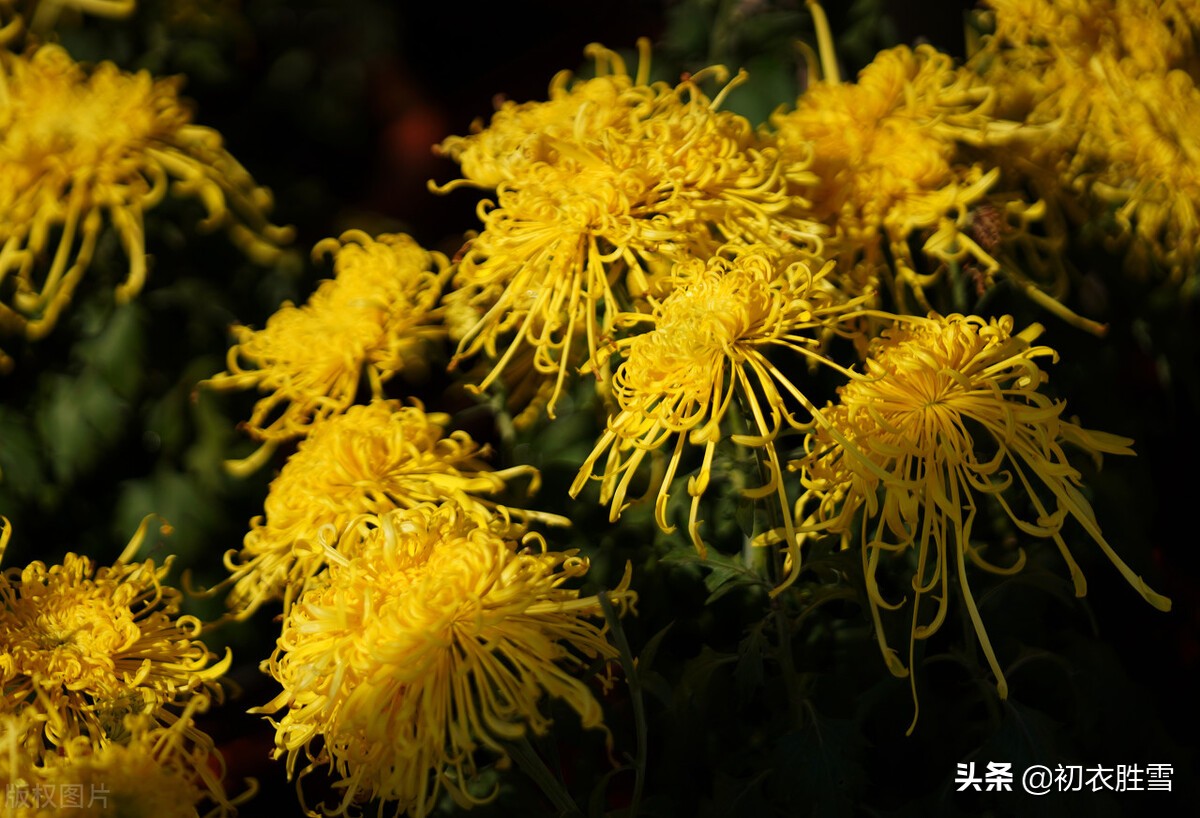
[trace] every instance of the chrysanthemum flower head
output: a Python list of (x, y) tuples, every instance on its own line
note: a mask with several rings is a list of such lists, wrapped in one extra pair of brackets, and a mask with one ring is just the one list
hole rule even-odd
[(641, 38), (638, 43), (640, 60), (636, 76), (631, 76), (620, 54), (597, 44), (588, 45), (584, 53), (595, 61), (594, 77), (577, 81), (569, 71), (561, 71), (551, 80), (547, 100), (519, 103), (506, 99), (498, 107), (486, 127), (480, 119), (472, 123), (470, 135), (447, 137), (436, 149), (460, 164), (464, 178), (435, 190), (444, 191), (467, 185), (493, 190), (503, 183), (517, 181), (536, 163), (556, 164), (572, 143), (609, 129), (626, 130), (638, 114), (638, 109), (652, 101), (654, 92), (649, 85), (650, 41)]
[(447, 432), (448, 415), (425, 412), (420, 405), (405, 406), (395, 401), (378, 400), (355, 407), (316, 426), (309, 437), (303, 440), (272, 483), (264, 506), (265, 516), (253, 520), (240, 553), (229, 552), (225, 559), (234, 581), (228, 604), (237, 612), (248, 615), (268, 600), (283, 597), (286, 608), (325, 563), (323, 549), (313, 546), (322, 540), (333, 543), (351, 519), (365, 513), (379, 514), (424, 503), (453, 502), (485, 521), (493, 519), (502, 528), (512, 519), (534, 518), (557, 525), (568, 522), (558, 516), (509, 508), (486, 498), (504, 491), (511, 478), (529, 477), (531, 492), (538, 487), (538, 472), (530, 465), (492, 471), (485, 460), (489, 450), (462, 431)]
[(364, 372), (373, 397), (383, 397), (383, 384), (402, 369), (424, 366), (427, 341), (445, 336), (437, 306), (448, 261), (441, 253), (426, 251), (405, 234), (385, 234), (375, 238), (353, 229), (336, 240), (326, 240), (315, 246), (314, 255), (333, 253), (335, 277), (322, 282), (304, 306), (285, 302), (259, 331), (240, 325), (233, 327), (236, 343), (228, 352), (226, 370), (201, 384), (223, 390), (254, 388), (263, 393), (244, 426), (256, 439), (272, 444), (307, 434), (314, 424), (346, 410), (354, 401)]
[[(35, 761), (64, 752), (65, 747), (80, 739), (98, 748), (126, 740), (125, 716), (138, 713), (163, 726), (187, 722), (180, 728), (197, 752), (209, 753), (212, 741), (191, 726), (190, 713), (222, 694), (220, 680), (233, 658), (227, 653), (219, 662), (198, 638), (202, 623), (194, 616), (180, 613), (180, 592), (162, 583), (173, 560), (132, 562), (149, 523), (144, 523), (114, 565), (97, 567), (90, 559), (69, 553), (58, 566), (36, 562), (0, 574), (0, 712), (22, 712), (29, 721), (23, 740), (24, 751)], [(0, 554), (12, 532), (5, 520)]]
[[(992, 565), (971, 538), (978, 511), (993, 503), (1027, 536), (1053, 540), (1067, 563), (1078, 595), (1084, 595), (1087, 586), (1060, 530), (1072, 519), (1091, 537), (1138, 592), (1157, 609), (1168, 610), (1171, 602), (1156, 593), (1119, 558), (1102, 534), (1091, 505), (1081, 490), (1080, 473), (1070, 463), (1063, 445), (1070, 444), (1098, 457), (1102, 453), (1131, 454), (1129, 439), (1084, 428), (1061, 417), (1065, 407), (1037, 391), (1048, 377), (1035, 360), (1056, 355), (1049, 347), (1031, 345), (1042, 329), (1037, 324), (1015, 335), (1011, 317), (934, 316), (905, 319), (873, 342), (865, 373), (839, 388), (839, 402), (823, 411), (828, 424), (816, 425), (806, 441), (806, 458), (790, 465), (802, 469), (808, 491), (800, 506), (811, 508), (811, 515), (800, 520), (803, 529), (849, 533), (860, 515), (862, 560), (879, 643), (891, 671), (901, 676), (911, 673), (887, 642), (879, 612), (900, 607), (886, 598), (877, 578), (880, 561), (890, 554), (907, 560), (915, 556), (909, 662), (911, 666), (915, 640), (930, 637), (942, 624), (949, 602), (950, 574), (955, 573), (963, 600), (1003, 698), (1008, 690), (969, 587), (967, 564), (1002, 574), (1018, 572), (1025, 562), (1023, 552), (1007, 567)], [(928, 608), (930, 598), (937, 601), (931, 617)]]
[(1054, 122), (1045, 139), (1025, 142), (998, 156), (1012, 174), (1076, 219), (1115, 224), (1118, 238), (1131, 249), (1134, 262), (1153, 260), (1176, 280), (1190, 276), (1200, 252), (1195, 239), (1198, 168), (1200, 161), (1192, 138), (1198, 92), (1194, 81), (1199, 63), (1200, 12), (1192, 3), (1119, 0), (1097, 3), (1056, 2), (1033, 5), (995, 0), (995, 30), (972, 60), (1015, 116), (1035, 127)]
[(272, 198), (223, 147), (218, 133), (191, 123), (191, 114), (179, 99), (177, 79), (153, 79), (145, 72), (130, 74), (105, 61), (89, 71), (73, 60), (60, 46), (44, 45), (26, 55), (0, 55), (0, 176), (6, 180), (0, 188), (0, 279), (11, 278), (11, 297), (0, 303), (0, 329), (38, 339), (51, 330), (87, 270), (105, 221), (116, 230), (129, 260), (128, 278), (115, 290), (119, 303), (139, 293), (147, 273), (143, 213), (157, 206), (168, 191), (198, 199), (208, 212), (203, 228), (225, 227), (243, 250), (261, 262), (276, 257), (278, 243), (289, 240), (291, 232), (271, 225), (266, 217)]
[[(145, 523), (113, 567), (97, 567), (89, 558), (68, 553), (61, 564), (49, 566), (37, 560), (24, 568), (9, 568), (0, 577), (0, 712), (30, 711), (37, 714), (37, 728), (26, 748), (38, 758), (82, 735), (98, 746), (110, 740), (121, 731), (124, 715), (144, 712), (163, 724), (173, 723), (190, 697), (221, 697), (219, 680), (232, 662), (229, 653), (218, 662), (198, 638), (202, 624), (195, 616), (180, 614), (181, 593), (161, 583), (172, 565), (170, 557), (160, 566), (151, 561), (131, 562), (144, 534)], [(4, 520), (3, 542), (11, 534)]]
[(1122, 230), (1136, 240), (1136, 250), (1154, 258), (1177, 277), (1191, 275), (1200, 256), (1200, 147), (1194, 138), (1200, 125), (1200, 90), (1191, 76), (1179, 70), (1164, 74), (1146, 72), (1133, 79), (1111, 66), (1102, 70), (1105, 102), (1094, 110), (1094, 125), (1081, 137), (1073, 163), (1083, 177), (1089, 179), (1093, 198), (1115, 209), (1115, 219)]
[[(589, 729), (603, 727), (601, 708), (586, 684), (571, 673), (591, 660), (616, 656), (601, 627), (590, 620), (601, 612), (599, 600), (563, 586), (587, 572), (588, 562), (573, 552), (548, 552), (540, 537), (531, 534), (522, 545), (499, 535), (450, 502), (362, 518), (344, 533), (327, 574), (292, 607), (268, 669), (284, 691), (260, 711), (284, 714), (276, 723), (277, 754), (287, 754), (290, 773), (303, 751), (312, 760), (304, 772), (325, 765), (342, 780), (343, 800), (329, 814), (342, 814), (357, 801), (373, 798), (395, 803), (397, 813), (426, 816), (443, 790), (465, 806), (482, 798), (471, 790), (483, 752), (506, 759), (505, 742), (532, 732), (542, 735), (551, 724), (539, 706), (547, 695), (565, 700)], [(606, 593), (622, 611), (635, 601), (627, 573), (619, 587)]]
[(96, 745), (86, 736), (77, 736), (64, 744), (57, 754), (47, 757), (40, 766), (26, 765), (20, 783), (11, 784), (6, 792), (10, 818), (103, 818), (114, 816), (127, 818), (223, 818), (237, 814), (235, 804), (253, 796), (255, 785), (231, 802), (221, 781), (225, 765), (208, 742), (198, 743), (189, 738), (193, 712), (201, 710), (208, 700), (194, 697), (177, 722), (165, 727), (144, 713), (126, 716), (123, 739)]
[[(734, 240), (815, 249), (819, 227), (798, 216), (775, 149), (763, 141), (744, 118), (719, 109), (724, 93), (746, 78), (740, 73), (713, 99), (704, 94), (699, 84), (706, 77), (728, 80), (726, 69), (714, 66), (671, 86), (615, 74), (565, 89), (561, 82), (552, 88), (552, 101), (519, 108), (501, 108), (492, 127), (450, 144), (464, 161), (473, 158), (472, 170), (464, 170), (470, 183), (496, 183), (496, 199), (479, 207), (484, 229), (465, 247), (454, 285), (468, 291), (480, 318), (460, 339), (457, 360), (483, 352), (496, 363), (478, 388), (494, 383), (522, 347), (532, 348), (534, 368), (556, 384), (548, 408), (550, 415), (569, 370), (597, 351), (618, 312), (631, 307), (672, 260)], [(499, 147), (538, 145), (498, 169)], [(593, 94), (591, 82), (609, 91)]]
[[(825, 281), (829, 265), (814, 272), (805, 262), (765, 246), (728, 246), (709, 259), (694, 259), (676, 264), (674, 290), (647, 315), (628, 314), (622, 320), (649, 323), (650, 331), (619, 340), (612, 346), (623, 358), (611, 385), (617, 408), (570, 488), (572, 495), (578, 495), (605, 455), (601, 478), (601, 502), (610, 503), (614, 522), (627, 505), (626, 494), (640, 463), (650, 454), (669, 446), (669, 462), (657, 491), (655, 518), (664, 532), (674, 531), (666, 516), (670, 486), (688, 446), (703, 447), (702, 466), (687, 486), (692, 499), (688, 532), (699, 553), (705, 553), (698, 516), (700, 499), (711, 480), (711, 462), (718, 443), (725, 438), (760, 451), (769, 477), (759, 496), (778, 495), (790, 562), (789, 580), (800, 570), (774, 439), (785, 424), (804, 429), (813, 405), (771, 354), (793, 354), (801, 365), (814, 362), (837, 367), (819, 351), (818, 333), (831, 330), (841, 314), (849, 313), (863, 300), (847, 301)], [(728, 430), (727, 416), (744, 418), (744, 429)]]
[[(989, 278), (1002, 265), (970, 235), (973, 213), (991, 200), (1000, 172), (962, 157), (962, 147), (1010, 141), (1018, 125), (994, 118), (994, 92), (970, 70), (955, 66), (952, 58), (925, 44), (914, 49), (901, 46), (880, 52), (852, 84), (838, 82), (835, 74), (807, 87), (793, 109), (776, 111), (770, 123), (786, 163), (797, 162), (818, 181), (810, 190), (815, 214), (834, 229), (849, 277), (861, 286), (891, 279), (900, 308), (906, 308), (905, 291), (911, 290), (919, 305), (929, 308), (923, 290), (940, 278), (947, 263), (978, 265)], [(1010, 200), (999, 204), (1000, 212), (1018, 222), (1034, 213), (1029, 206)], [(919, 264), (909, 247), (913, 238), (920, 243), (927, 263)], [(830, 52), (822, 53), (828, 71), (835, 71), (834, 56)], [(880, 272), (889, 262), (895, 269), (885, 277)], [(832, 49), (827, 31), (821, 47)], [(817, 18), (820, 31), (825, 25), (823, 16)]]
[(990, 58), (999, 57), (1004, 64), (994, 67), (1002, 71), (1019, 66), (1036, 71), (1058, 61), (1083, 65), (1097, 54), (1118, 60), (1132, 76), (1147, 71), (1161, 74), (1173, 69), (1195, 67), (1195, 46), (1200, 29), (1200, 9), (1190, 0), (989, 0), (993, 30), (984, 46)]

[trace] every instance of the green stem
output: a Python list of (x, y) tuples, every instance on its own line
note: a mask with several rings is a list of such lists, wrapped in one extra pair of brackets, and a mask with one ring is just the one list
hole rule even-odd
[[(777, 657), (786, 687), (789, 715), (792, 725), (798, 729), (803, 722), (803, 712), (799, 681), (795, 668), (792, 653), (792, 631), (781, 598), (771, 600), (771, 607), (778, 638)], [(777, 545), (769, 547), (772, 556), (763, 555), (756, 560), (750, 554), (746, 560), (748, 567), (754, 568), (767, 582), (770, 587), (777, 585), (785, 573), (783, 564), (784, 550)], [(736, 397), (741, 412), (733, 414), (732, 422), (739, 433), (745, 431), (748, 412), (743, 395), (739, 392)], [(753, 448), (753, 456), (760, 485), (765, 484), (770, 476), (760, 448)], [(766, 502), (769, 518), (769, 530), (784, 531), (783, 521), (779, 519), (780, 509), (774, 502)], [(766, 551), (766, 547), (755, 547), (750, 550)], [(781, 473), (776, 479), (784, 480)]]
[(636, 754), (634, 760), (635, 781), (627, 814), (631, 818), (637, 815), (643, 791), (647, 761), (647, 741), (648, 735), (641, 684), (637, 672), (637, 668), (619, 617), (606, 593), (601, 593), (597, 597), (611, 632), (626, 679), (629, 690), (635, 725), (636, 741)]

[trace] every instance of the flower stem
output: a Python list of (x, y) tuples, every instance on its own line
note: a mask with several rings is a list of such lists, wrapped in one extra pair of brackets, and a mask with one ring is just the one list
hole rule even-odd
[(631, 818), (637, 815), (643, 791), (647, 761), (647, 727), (641, 686), (636, 664), (619, 618), (607, 593), (600, 593), (598, 599), (613, 638), (629, 689), (635, 725), (636, 741), (636, 755), (634, 759), (634, 785), (627, 814)]

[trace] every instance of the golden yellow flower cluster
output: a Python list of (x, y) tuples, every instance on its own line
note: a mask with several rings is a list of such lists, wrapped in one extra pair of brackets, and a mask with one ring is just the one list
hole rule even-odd
[(555, 383), (546, 409), (551, 416), (569, 371), (597, 352), (617, 317), (658, 285), (669, 262), (708, 253), (724, 242), (737, 240), (813, 250), (819, 247), (818, 226), (799, 216), (777, 153), (743, 117), (718, 109), (725, 93), (746, 78), (740, 73), (712, 100), (701, 91), (700, 82), (709, 76), (723, 82), (729, 78), (723, 67), (709, 68), (674, 85), (648, 83), (649, 49), (643, 40), (639, 75), (630, 78), (619, 55), (595, 45), (588, 50), (598, 63), (598, 77), (568, 85), (567, 74), (554, 79), (548, 102), (502, 105), (489, 126), (469, 136), (448, 138), (442, 149), (461, 162), (466, 178), (439, 189), (468, 185), (495, 189), (495, 200), (479, 204), (483, 229), (465, 248), (453, 282), (475, 310), (475, 322), (461, 333), (457, 360), (483, 352), (494, 364), (478, 388), (487, 389), (523, 349), (531, 350), (533, 369)]
[[(1092, 454), (1132, 454), (1128, 439), (1082, 427), (1061, 417), (1065, 407), (1037, 391), (1047, 378), (1035, 359), (1057, 356), (1049, 347), (1031, 345), (1042, 329), (1036, 324), (1014, 335), (1012, 319), (932, 315), (928, 318), (906, 317), (873, 341), (865, 372), (839, 389), (839, 401), (823, 412), (828, 425), (817, 425), (806, 440), (804, 457), (790, 465), (801, 470), (808, 491), (801, 502), (801, 530), (849, 534), (858, 526), (867, 589), (879, 644), (890, 669), (898, 676), (910, 675), (915, 641), (931, 636), (942, 626), (950, 600), (950, 576), (954, 575), (1002, 698), (1008, 689), (969, 587), (967, 563), (999, 574), (1020, 572), (1026, 557), (1018, 550), (1009, 566), (995, 566), (972, 539), (977, 513), (995, 503), (1023, 535), (1053, 540), (1069, 567), (1077, 595), (1083, 596), (1087, 585), (1060, 532), (1073, 519), (1100, 547), (1131, 584), (1152, 606), (1169, 611), (1170, 601), (1157, 594), (1120, 559), (1103, 536), (1090, 504), (1080, 489), (1080, 473), (1068, 462), (1064, 443)], [(881, 558), (908, 561), (915, 550), (908, 667), (889, 648), (880, 612), (901, 607), (886, 597), (877, 579)], [(925, 603), (937, 602), (931, 616)]]
[[(293, 773), (302, 752), (310, 759), (300, 776), (326, 766), (342, 779), (342, 801), (325, 812), (339, 816), (369, 797), (396, 803), (396, 814), (427, 815), (444, 791), (465, 807), (492, 799), (497, 791), (478, 792), (476, 781), (484, 752), (505, 760), (505, 742), (549, 730), (550, 722), (538, 706), (547, 695), (562, 699), (577, 712), (584, 727), (604, 729), (600, 707), (588, 686), (568, 672), (596, 659), (616, 656), (601, 627), (588, 620), (600, 613), (600, 601), (563, 586), (586, 573), (589, 563), (574, 552), (548, 552), (541, 538), (532, 534), (519, 543), (505, 538), (454, 504), (422, 505), (381, 515), (365, 515), (345, 530), (335, 549), (326, 547), (330, 569), (292, 606), (268, 669), (284, 690), (260, 711), (283, 714), (277, 723), (277, 755), (286, 754)], [(608, 596), (623, 611), (636, 601), (626, 577)]]
[[(90, 265), (105, 222), (116, 231), (129, 261), (127, 278), (114, 292), (119, 303), (141, 291), (147, 272), (143, 214), (160, 203), (168, 191), (200, 200), (207, 212), (202, 228), (226, 227), (234, 241), (255, 260), (266, 263), (276, 256), (278, 244), (289, 240), (291, 231), (272, 226), (266, 217), (272, 198), (223, 147), (219, 133), (191, 123), (191, 114), (179, 99), (177, 79), (152, 79), (146, 71), (131, 75), (106, 62), (86, 70), (57, 45), (43, 45), (25, 56), (0, 51), (0, 178), (6, 180), (0, 188), (0, 283), (6, 296), (0, 303), (0, 332), (37, 340), (52, 330)], [(10, 367), (12, 361), (0, 352), (0, 370)]]
[(493, 472), (484, 460), (489, 451), (461, 431), (445, 432), (450, 417), (439, 413), (427, 414), (420, 405), (405, 406), (396, 401), (376, 400), (316, 424), (273, 481), (264, 506), (265, 516), (253, 519), (241, 552), (226, 554), (226, 564), (235, 582), (228, 603), (243, 616), (252, 613), (267, 600), (284, 597), (284, 612), (326, 562), (322, 544), (336, 542), (350, 520), (364, 513), (380, 514), (425, 503), (450, 502), (503, 526), (512, 516), (521, 519), (532, 517), (558, 525), (568, 521), (550, 515), (512, 509), (481, 496), (502, 493), (511, 478), (528, 477), (531, 492), (538, 487), (538, 471), (526, 465)]
[(1144, 269), (1151, 261), (1175, 280), (1190, 278), (1200, 253), (1196, 227), (1200, 222), (1200, 156), (1193, 136), (1200, 124), (1196, 80), (1199, 63), (1200, 7), (1182, 0), (1106, 0), (1102, 2), (1016, 2), (993, 0), (994, 33), (987, 37), (971, 62), (1003, 99), (1007, 114), (1033, 127), (1045, 127), (1047, 138), (1022, 144), (1000, 157), (1012, 174), (1061, 207), (1075, 221), (1108, 221), (1120, 243), (1131, 246), (1131, 259)]
[[(464, 802), (477, 801), (475, 748), (486, 748), (506, 760), (502, 742), (549, 726), (539, 704), (547, 693), (568, 700), (589, 727), (603, 726), (599, 707), (585, 683), (568, 674), (583, 658), (614, 657), (603, 630), (586, 619), (600, 611), (598, 601), (559, 586), (586, 573), (588, 562), (572, 553), (547, 552), (539, 534), (525, 534), (529, 522), (568, 526), (560, 516), (507, 506), (498, 499), (520, 477), (536, 490), (540, 475), (526, 464), (493, 471), (485, 461), (490, 451), (463, 431), (446, 431), (451, 417), (383, 396), (383, 385), (397, 372), (423, 365), (428, 340), (444, 337), (447, 317), (439, 302), (448, 261), (403, 235), (372, 237), (354, 230), (316, 248), (334, 250), (336, 279), (324, 282), (302, 308), (286, 303), (259, 332), (236, 327), (239, 343), (230, 351), (228, 371), (206, 382), (218, 388), (256, 387), (264, 393), (246, 427), (265, 445), (245, 463), (254, 466), (282, 439), (302, 437), (269, 489), (263, 516), (254, 518), (240, 551), (226, 553), (231, 618), (244, 619), (275, 598), (283, 601), (283, 628), (269, 669), (284, 690), (260, 712), (286, 712), (277, 724), (276, 755), (288, 755), (289, 776), (296, 774), (300, 752), (310, 759), (298, 776), (325, 765), (337, 776), (345, 798), (328, 809), (339, 815), (374, 797), (417, 815), (428, 814), (441, 790)], [(633, 602), (628, 573), (610, 598), (623, 609)], [(357, 405), (364, 370), (371, 402)]]
[(385, 234), (374, 238), (354, 229), (336, 239), (323, 240), (314, 249), (314, 256), (333, 253), (335, 277), (321, 283), (306, 304), (298, 307), (286, 301), (260, 331), (239, 325), (232, 328), (236, 342), (227, 355), (227, 370), (200, 384), (220, 390), (255, 388), (262, 393), (244, 427), (265, 446), (245, 463), (248, 468), (257, 467), (279, 442), (308, 434), (315, 424), (343, 412), (354, 403), (364, 372), (372, 397), (383, 398), (383, 384), (403, 369), (424, 370), (428, 341), (444, 337), (438, 305), (448, 261), (442, 254), (425, 250), (404, 234)]
[[(192, 715), (223, 695), (219, 681), (232, 662), (229, 653), (218, 662), (198, 638), (202, 623), (193, 616), (180, 614), (181, 593), (162, 583), (173, 562), (130, 561), (143, 540), (145, 523), (112, 567), (98, 567), (85, 557), (69, 553), (58, 566), (36, 562), (0, 573), (0, 714), (5, 720), (7, 751), (1, 763), (18, 769), (7, 773), (10, 785), (75, 792), (87, 782), (109, 786), (115, 800), (127, 799), (131, 808), (181, 798), (181, 793), (192, 793), (189, 807), (204, 799), (212, 801), (222, 816), (230, 806), (219, 778), (208, 765), (223, 766), (210, 738), (195, 728)], [(187, 788), (152, 792), (130, 777), (138, 763), (187, 782)], [(0, 556), (12, 534), (7, 521), (1, 521)], [(127, 784), (133, 789), (123, 795), (119, 789)]]

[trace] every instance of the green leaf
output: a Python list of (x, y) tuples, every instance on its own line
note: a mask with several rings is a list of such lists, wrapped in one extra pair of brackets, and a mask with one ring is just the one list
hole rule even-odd
[(65, 483), (92, 469), (121, 434), (128, 414), (128, 406), (98, 370), (87, 370), (77, 378), (54, 373), (43, 378), (42, 392), (34, 408), (38, 433), (48, 454), (52, 470), (58, 482)]
[(766, 628), (768, 620), (764, 619), (752, 625), (739, 644), (737, 664), (734, 670), (734, 678), (739, 697), (743, 700), (750, 700), (755, 690), (762, 685), (764, 677), (764, 657), (769, 647), (769, 642), (766, 636)]
[(851, 719), (825, 718), (810, 710), (811, 717), (804, 729), (783, 735), (778, 742), (774, 757), (776, 761), (771, 786), (781, 788), (787, 796), (786, 801), (806, 804), (806, 810), (796, 813), (815, 816), (850, 816), (855, 814), (854, 805), (857, 795), (862, 792), (866, 779), (860, 760), (864, 756), (865, 742), (858, 724)]
[[(0, 489), (22, 499), (32, 498), (38, 494), (45, 478), (45, 466), (36, 438), (22, 414), (0, 405)], [(10, 517), (12, 512), (0, 506), (0, 512)]]

